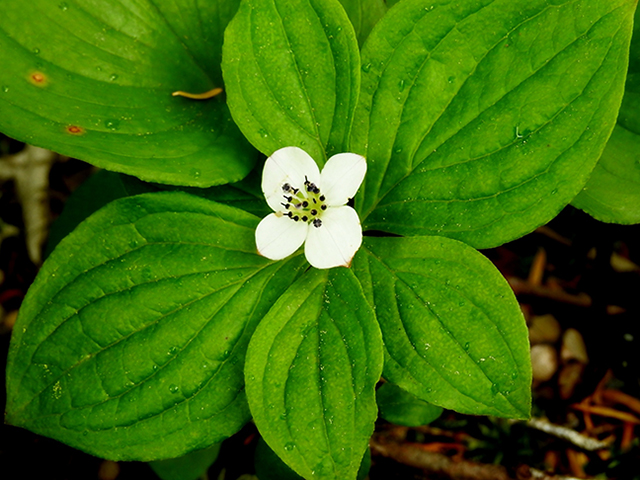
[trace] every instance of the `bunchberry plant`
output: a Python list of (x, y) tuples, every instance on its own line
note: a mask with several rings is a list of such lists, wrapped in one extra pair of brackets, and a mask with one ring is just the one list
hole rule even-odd
[[(82, 221), (53, 249), (25, 299), (14, 329), (8, 364), (6, 421), (105, 458), (156, 461), (190, 454), (211, 460), (219, 443), (253, 419), (267, 445), (293, 470), (306, 479), (355, 479), (377, 416), (376, 385), (382, 377), (387, 383), (379, 395), (380, 411), (399, 422), (428, 421), (443, 407), (470, 414), (529, 417), (531, 373), (526, 326), (512, 291), (493, 265), (477, 251), (517, 239), (550, 220), (570, 202), (604, 220), (625, 223), (640, 222), (639, 113), (640, 50), (633, 20), (638, 0), (223, 0), (196, 2), (183, 0), (37, 0), (1, 3), (0, 18), (0, 129), (9, 136), (85, 160), (114, 173), (99, 173), (69, 206)], [(426, 412), (409, 419), (384, 403), (395, 397)]]

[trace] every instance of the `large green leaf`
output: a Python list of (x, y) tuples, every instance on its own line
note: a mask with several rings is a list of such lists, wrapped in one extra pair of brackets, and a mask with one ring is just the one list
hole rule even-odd
[(222, 97), (200, 102), (170, 95), (173, 91), (204, 92), (221, 86), (221, 48), (224, 28), (237, 9), (240, 0), (201, 2), (190, 0), (161, 1), (155, 0), (35, 0), (27, 2), (1, 2), (0, 10), (0, 130), (14, 138), (82, 159), (108, 169), (137, 176), (145, 180), (183, 185), (207, 186), (240, 180), (256, 162), (255, 153), (234, 124)]
[(388, 8), (384, 0), (340, 0), (353, 25), (359, 45), (362, 45), (368, 36), (373, 27), (377, 22), (386, 12)]
[(491, 263), (474, 249), (460, 242), (442, 237), (372, 238), (366, 236), (363, 249), (355, 256), (355, 272), (370, 302), (375, 305), (385, 347), (384, 378), (431, 404), (465, 413), (503, 416), (515, 418), (528, 418), (530, 409), (531, 370), (527, 329), (518, 304), (508, 284)]
[(280, 297), (259, 325), (250, 343), (245, 370), (247, 396), (255, 422), (268, 445), (294, 470), (304, 478), (347, 480), (355, 479), (374, 426), (376, 411), (374, 388), (382, 370), (382, 349), (380, 333), (372, 309), (366, 301), (359, 283), (350, 269), (338, 268), (329, 271), (310, 269)]
[(268, 155), (285, 146), (298, 146), (304, 149), (322, 166), (328, 155), (346, 150), (359, 90), (360, 74), (359, 52), (353, 27), (338, 0), (243, 0), (237, 14), (226, 30), (223, 57), (223, 70), (230, 108), (234, 119), (249, 141), (262, 152)]
[(622, 97), (635, 0), (532, 0), (528, 1), (498, 0), (404, 0), (392, 8), (375, 27), (362, 49), (363, 74), (360, 99), (353, 130), (353, 151), (367, 155), (369, 169), (360, 206), (364, 227), (405, 235), (440, 235), (459, 239), (479, 248), (494, 246), (521, 236), (548, 221), (575, 196), (585, 184), (611, 132)]
[(250, 417), (244, 391), (243, 368), (246, 347), (257, 323), (306, 264), (302, 255), (275, 264), (256, 254), (254, 232), (258, 219), (246, 212), (183, 193), (171, 192), (133, 196), (114, 201), (90, 217), (61, 242), (42, 267), (21, 308), (10, 347), (7, 375), (7, 422), (59, 440), (103, 458), (147, 460), (173, 458), (218, 442), (237, 431)]
[(640, 10), (636, 10), (634, 32), (631, 45), (629, 67), (626, 84), (626, 90), (615, 129), (597, 165), (582, 192), (571, 203), (599, 220), (608, 222), (626, 224), (640, 223)]

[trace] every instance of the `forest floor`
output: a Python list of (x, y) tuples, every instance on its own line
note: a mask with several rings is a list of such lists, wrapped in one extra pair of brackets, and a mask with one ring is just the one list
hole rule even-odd
[[(602, 223), (569, 206), (555, 220), (517, 241), (483, 252), (495, 264), (513, 287), (529, 325), (534, 376), (532, 421), (516, 422), (488, 417), (474, 417), (447, 411), (431, 425), (413, 428), (399, 427), (380, 420), (371, 441), (372, 461), (370, 480), (395, 479), (518, 480), (532, 479), (563, 480), (582, 478), (640, 480), (640, 451), (638, 433), (640, 417), (640, 226), (621, 226)], [(22, 478), (126, 480), (157, 479), (147, 464), (132, 462), (115, 463), (98, 459), (52, 440), (4, 424), (0, 428), (0, 477), (6, 480)], [(28, 251), (21, 203), (13, 179), (0, 182), (0, 369), (3, 381), (10, 335), (21, 302), (38, 270)], [(251, 460), (259, 434), (250, 424), (224, 444), (218, 460), (209, 470), (208, 479), (254, 479)], [(50, 170), (45, 209), (51, 222), (60, 214), (66, 199), (94, 170), (87, 163), (67, 159), (55, 162)], [(20, 146), (0, 138), (1, 153), (15, 153)], [(4, 410), (5, 390), (1, 389), (0, 404)]]

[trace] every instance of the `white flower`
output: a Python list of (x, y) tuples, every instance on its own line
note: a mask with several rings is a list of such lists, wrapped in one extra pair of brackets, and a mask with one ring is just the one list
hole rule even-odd
[(355, 210), (346, 204), (356, 193), (366, 174), (366, 161), (364, 157), (351, 153), (343, 153), (332, 156), (325, 165), (321, 174), (315, 161), (304, 151), (296, 147), (285, 147), (273, 153), (266, 161), (262, 181), (262, 189), (268, 204), (274, 211), (262, 220), (256, 230), (256, 243), (259, 254), (273, 260), (280, 260), (292, 254), (305, 242), (305, 256), (312, 266), (321, 269), (343, 266), (348, 267), (362, 242), (362, 231), (358, 215)]

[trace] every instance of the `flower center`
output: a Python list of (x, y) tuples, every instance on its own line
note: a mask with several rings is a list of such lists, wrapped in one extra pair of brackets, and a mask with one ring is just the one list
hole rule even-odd
[(308, 180), (305, 175), (304, 190), (298, 189), (287, 183), (282, 185), (283, 197), (286, 202), (282, 202), (285, 212), (278, 212), (282, 215), (287, 216), (296, 222), (300, 221), (313, 224), (314, 227), (319, 228), (322, 224), (320, 217), (323, 211), (327, 210), (327, 205), (324, 203), (325, 197), (316, 185)]

